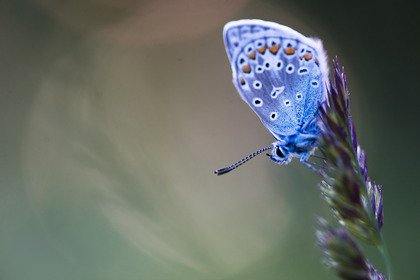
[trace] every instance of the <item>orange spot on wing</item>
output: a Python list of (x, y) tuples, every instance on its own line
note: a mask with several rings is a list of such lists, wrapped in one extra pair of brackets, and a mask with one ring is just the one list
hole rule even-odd
[(240, 84), (243, 85), (245, 84), (245, 82), (243, 78), (240, 78)]
[(312, 58), (312, 54), (307, 54), (304, 56), (306, 61), (310, 60)]
[(271, 53), (276, 54), (278, 51), (280, 47), (280, 45), (275, 45), (269, 48), (269, 49)]
[(290, 48), (285, 49), (284, 52), (289, 55), (291, 55), (295, 53), (296, 48), (288, 47)]
[(318, 59), (315, 59), (315, 62), (318, 66), (319, 64), (319, 63)]
[(256, 54), (254, 50), (250, 55), (249, 53), (249, 58), (251, 59), (255, 59)]
[(264, 54), (265, 51), (267, 47), (265, 44), (264, 46), (256, 50), (260, 53), (263, 54)]
[(251, 71), (251, 67), (249, 65), (245, 65), (245, 67), (244, 65), (242, 69), (244, 73), (250, 73)]

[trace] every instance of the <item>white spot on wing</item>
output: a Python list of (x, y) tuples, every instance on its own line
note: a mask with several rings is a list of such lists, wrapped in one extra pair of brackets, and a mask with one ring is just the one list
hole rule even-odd
[(287, 64), (286, 71), (289, 75), (290, 74), (294, 72), (294, 65), (290, 64), (288, 66)]
[(260, 89), (262, 87), (262, 83), (259, 81), (257, 80), (253, 82), (253, 87), (256, 89)]
[(284, 91), (285, 87), (283, 86), (279, 87), (277, 87), (273, 88), (273, 89), (271, 93), (271, 98), (275, 99)]
[(255, 107), (261, 107), (263, 104), (263, 102), (261, 98), (254, 98), (252, 102)]

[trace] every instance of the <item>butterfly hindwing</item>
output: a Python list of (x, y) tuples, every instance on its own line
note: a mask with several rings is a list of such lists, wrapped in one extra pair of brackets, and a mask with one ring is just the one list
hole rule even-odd
[(325, 97), (324, 83), (328, 74), (326, 59), (320, 40), (308, 38), (288, 27), (273, 23), (259, 20), (241, 20), (226, 24), (224, 31), (225, 45), (232, 68), (233, 76), (233, 81), (241, 96), (260, 118), (263, 123), (278, 140), (283, 136), (295, 134), (299, 128), (301, 128), (312, 119), (318, 108), (318, 102), (322, 102)]

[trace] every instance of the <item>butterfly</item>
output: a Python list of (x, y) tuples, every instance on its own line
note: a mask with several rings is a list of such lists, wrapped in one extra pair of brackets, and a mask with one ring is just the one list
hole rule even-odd
[(253, 19), (246, 19), (227, 23), (224, 27), (223, 34), (226, 51), (232, 68), (233, 83), (244, 101), (252, 108), (275, 139), (274, 143), (270, 146), (257, 151), (234, 164), (225, 168), (213, 172), (218, 175), (224, 174), (236, 168), (262, 152), (271, 149), (270, 160), (278, 164), (288, 164), (293, 157), (299, 157), (301, 163), (315, 171), (316, 164), (308, 161), (317, 145), (317, 140), (320, 134), (318, 108), (326, 99), (327, 90), (326, 86), (329, 72), (327, 61), (327, 56), (319, 39), (306, 37), (289, 27), (272, 22)]

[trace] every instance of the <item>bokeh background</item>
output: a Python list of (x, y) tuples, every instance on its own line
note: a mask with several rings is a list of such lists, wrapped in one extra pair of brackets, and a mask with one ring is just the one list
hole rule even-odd
[[(335, 1), (167, 0), (149, 1), (75, 0), (1, 0), (0, 8), (0, 279), (198, 279), (338, 279), (322, 266), (314, 235), (317, 216), (332, 217), (317, 188), (320, 178), (296, 161), (286, 166), (274, 165), (262, 155), (230, 174), (216, 178), (211, 171), (225, 166), (274, 141), (254, 113), (240, 98), (231, 82), (231, 72), (222, 41), (222, 29), (225, 22), (243, 18), (257, 18), (274, 21), (290, 26), (303, 34), (322, 38), (331, 60), (336, 56), (345, 68), (351, 93), (352, 116), (356, 126), (360, 143), (367, 153), (370, 176), (384, 186), (385, 220), (383, 232), (388, 245), (395, 279), (420, 279), (419, 254), (420, 219), (419, 210), (419, 99), (420, 25), (414, 1)], [(373, 263), (379, 268), (384, 268), (381, 259), (372, 248), (366, 248)]]

